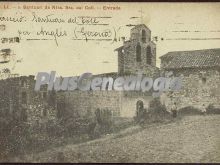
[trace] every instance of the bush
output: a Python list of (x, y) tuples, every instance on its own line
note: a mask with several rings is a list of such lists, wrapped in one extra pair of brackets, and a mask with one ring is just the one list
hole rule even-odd
[(52, 121), (48, 121), (46, 124), (46, 131), (48, 136), (51, 137), (59, 137), (63, 135), (65, 131), (65, 128), (57, 122)]
[(189, 107), (185, 107), (179, 110), (178, 113), (179, 116), (190, 115), (202, 115), (202, 112), (198, 109), (192, 106), (187, 106)]
[(147, 118), (149, 121), (150, 122), (160, 122), (164, 121), (168, 119), (169, 120), (171, 119), (171, 115), (167, 110), (165, 105), (162, 105), (159, 99), (160, 98), (156, 98), (152, 100), (149, 105), (149, 109), (147, 114)]
[(115, 117), (113, 120), (113, 130), (114, 132), (118, 132), (119, 131), (127, 128), (133, 125), (135, 125), (134, 120), (131, 119), (133, 118), (119, 117)]
[(213, 107), (215, 106), (211, 104), (207, 107), (206, 112), (208, 114), (220, 114), (220, 108)]
[(157, 98), (155, 99), (154, 99), (150, 102), (149, 107), (149, 113), (153, 114), (164, 115), (169, 114), (169, 113), (166, 108), (166, 106), (161, 104), (160, 100)]
[(172, 119), (170, 114), (166, 109), (165, 105), (162, 105), (159, 99), (160, 98), (155, 98), (149, 103), (149, 107), (147, 111), (146, 109), (138, 110), (142, 113), (137, 113), (140, 115), (135, 117), (135, 121), (140, 124), (146, 123), (159, 122), (160, 122)]
[(1, 123), (1, 130), (0, 139), (1, 143), (0, 148), (1, 152), (0, 153), (0, 159), (5, 159), (5, 158), (19, 154), (24, 154), (25, 150), (29, 143), (29, 135), (30, 137), (29, 130), (29, 125), (25, 124), (27, 123), (22, 123), (15, 120), (10, 120), (13, 118), (9, 117), (5, 117), (7, 118), (2, 118), (0, 119)]
[(65, 136), (69, 137), (67, 136), (79, 135), (85, 133), (87, 133), (88, 128), (89, 124), (89, 119), (87, 118), (78, 116), (78, 117), (73, 115), (69, 115), (67, 116), (61, 120), (59, 124), (61, 124), (59, 125), (63, 128), (64, 132), (63, 130), (64, 137)]
[(99, 129), (100, 133), (103, 134), (112, 132), (112, 124), (113, 126), (112, 117), (112, 112), (108, 109), (97, 109), (95, 113), (96, 117), (97, 123), (98, 124), (100, 128)]

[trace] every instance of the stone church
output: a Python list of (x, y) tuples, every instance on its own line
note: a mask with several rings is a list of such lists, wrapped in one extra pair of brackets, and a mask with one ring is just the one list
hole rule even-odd
[[(139, 72), (146, 76), (154, 79), (162, 76), (166, 76), (164, 72), (172, 72), (174, 77), (182, 77), (182, 88), (178, 91), (173, 91), (163, 92), (160, 98), (162, 104), (166, 105), (168, 111), (170, 111), (170, 107), (175, 103), (177, 104), (177, 108), (180, 109), (188, 106), (192, 106), (199, 109), (203, 106), (207, 107), (211, 105), (219, 108), (220, 96), (220, 49), (197, 50), (189, 51), (180, 51), (170, 52), (160, 57), (161, 61), (161, 65), (160, 69), (156, 67), (156, 45), (151, 39), (151, 31), (146, 25), (140, 24), (132, 28), (130, 32), (130, 39), (126, 41), (123, 41), (123, 45), (114, 50), (118, 52), (118, 72), (108, 73), (94, 76), (101, 76), (117, 78), (117, 77), (125, 75), (135, 75)], [(57, 110), (63, 112), (63, 106), (67, 110), (85, 115), (89, 113), (93, 113), (97, 108), (106, 108), (112, 111), (113, 116), (127, 117), (131, 117), (135, 116), (138, 103), (142, 102), (145, 108), (147, 109), (151, 100), (153, 99), (152, 92), (122, 91), (92, 91), (86, 92), (78, 91), (70, 92), (64, 91), (66, 92), (60, 92), (57, 104)]]
[[(107, 109), (111, 110), (114, 117), (131, 117), (135, 116), (136, 112), (136, 107), (138, 102), (142, 102), (147, 109), (149, 103), (153, 98), (151, 92), (131, 91), (110, 91), (106, 90), (104, 91), (78, 91), (70, 92), (66, 91), (58, 92), (57, 109), (59, 114), (64, 114), (63, 112), (68, 110), (72, 112), (78, 113), (78, 115), (85, 115), (94, 114), (94, 111), (98, 108), (103, 109)], [(141, 72), (143, 75), (151, 77), (159, 77), (159, 68), (156, 67), (156, 47), (155, 43), (151, 39), (151, 32), (149, 28), (144, 24), (140, 24), (132, 28), (130, 32), (130, 39), (126, 41), (123, 41), (123, 45), (114, 50), (118, 52), (118, 72), (99, 74), (101, 75), (94, 75), (94, 77), (99, 76), (116, 78), (120, 76), (129, 75), (136, 75)]]
[[(165, 105), (169, 111), (175, 101), (178, 109), (189, 106), (192, 106), (199, 109), (203, 106), (207, 107), (211, 105), (218, 108), (220, 107), (220, 49), (213, 49), (186, 51), (180, 51), (170, 52), (160, 57), (161, 61), (161, 65), (160, 69), (156, 67), (156, 45), (151, 39), (151, 31), (146, 25), (140, 24), (132, 28), (130, 32), (130, 40), (123, 41), (123, 45), (115, 50), (118, 54), (118, 72), (104, 73), (92, 77), (110, 77), (114, 79), (121, 76), (142, 74), (147, 77), (155, 78), (165, 76), (165, 71), (172, 71), (175, 77), (181, 76), (183, 81), (181, 90), (172, 92), (173, 91), (164, 92), (160, 97), (161, 103)], [(20, 113), (25, 113), (25, 121), (35, 122), (34, 120), (46, 121), (64, 115), (69, 112), (82, 116), (90, 115), (94, 115), (95, 110), (100, 109), (107, 109), (111, 111), (113, 117), (134, 117), (139, 103), (143, 104), (147, 110), (150, 102), (153, 98), (151, 91), (147, 92), (137, 91), (117, 91), (113, 90), (95, 91), (79, 91), (81, 90), (52, 92), (46, 90), (46, 86), (38, 92), (34, 91), (34, 87), (35, 81), (34, 76), (20, 76), (22, 77), (9, 78), (4, 80), (0, 80), (0, 114), (6, 115), (9, 113), (13, 114)]]

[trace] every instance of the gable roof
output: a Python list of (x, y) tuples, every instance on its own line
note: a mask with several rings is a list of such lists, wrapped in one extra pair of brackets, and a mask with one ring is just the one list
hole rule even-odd
[(143, 28), (143, 27), (149, 30), (150, 32), (150, 29), (144, 24), (137, 24), (139, 25), (135, 25), (131, 30), (133, 30), (139, 28)]
[(216, 49), (209, 49), (199, 50), (185, 51), (181, 51), (169, 52), (166, 54), (160, 57), (161, 58), (163, 64), (163, 60), (169, 61), (167, 65), (162, 68), (166, 68), (169, 69), (188, 68), (205, 67), (209, 67), (220, 66), (220, 48)]
[(107, 72), (109, 73), (104, 73), (93, 75), (93, 77), (108, 77), (117, 78), (118, 74), (118, 72)]
[(125, 47), (123, 46), (121, 46), (117, 48), (113, 51), (119, 51)]

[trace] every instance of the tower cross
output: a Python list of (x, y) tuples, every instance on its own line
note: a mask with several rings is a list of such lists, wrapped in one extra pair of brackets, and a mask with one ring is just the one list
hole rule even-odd
[(141, 13), (140, 19), (141, 17), (141, 24), (143, 24), (143, 13), (142, 6), (140, 11), (139, 9), (140, 15)]

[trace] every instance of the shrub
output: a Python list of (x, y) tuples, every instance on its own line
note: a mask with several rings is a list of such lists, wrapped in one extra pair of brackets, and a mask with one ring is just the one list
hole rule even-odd
[(48, 121), (46, 124), (46, 131), (48, 136), (53, 137), (59, 137), (64, 134), (65, 128), (57, 122), (55, 121), (56, 122), (52, 121)]
[(115, 117), (113, 120), (113, 130), (114, 132), (118, 132), (119, 131), (127, 128), (133, 125), (135, 125), (134, 120), (131, 119), (133, 118), (119, 117)]
[(215, 107), (214, 105), (210, 104), (206, 109), (206, 113), (209, 114), (220, 114), (220, 108)]
[(112, 123), (113, 125), (112, 118), (112, 112), (108, 109), (97, 109), (95, 113), (96, 117), (97, 123), (100, 127), (99, 129), (101, 134), (109, 133), (112, 132)]
[(141, 124), (145, 123), (160, 122), (164, 121), (169, 120), (171, 119), (171, 115), (170, 114), (166, 109), (165, 105), (162, 105), (159, 99), (160, 98), (156, 98), (152, 100), (149, 104), (149, 106), (148, 110), (147, 110), (143, 108), (143, 110), (141, 110), (141, 113), (137, 113), (141, 116), (136, 116), (135, 118), (137, 123)]
[(161, 104), (160, 100), (158, 99), (160, 98), (156, 98), (152, 100), (149, 105), (149, 113), (153, 114), (157, 114), (161, 115), (165, 114), (169, 114), (170, 113), (166, 110), (166, 106)]
[(178, 114), (178, 116), (191, 115), (202, 115), (202, 112), (198, 109), (192, 106), (187, 106), (189, 107), (186, 107), (179, 109)]
[(89, 125), (89, 120), (87, 118), (79, 116), (69, 115), (67, 116), (61, 120), (59, 124), (60, 124), (60, 125), (64, 130), (63, 134), (66, 136), (79, 135), (87, 132), (87, 129)]
[(150, 122), (159, 122), (164, 121), (171, 118), (171, 116), (169, 112), (167, 110), (165, 105), (162, 105), (159, 99), (160, 98), (156, 98), (152, 100), (149, 105), (149, 109), (147, 114), (147, 118), (149, 121)]
[(9, 121), (11, 122), (5, 123), (7, 125), (4, 125), (7, 131), (3, 131), (0, 137), (1, 141), (1, 148), (0, 146), (1, 152), (0, 157), (2, 157), (1, 153), (2, 154), (4, 153), (6, 157), (9, 156), (13, 156), (19, 154), (24, 154), (25, 150), (29, 143), (29, 137), (30, 135), (28, 129), (29, 131), (29, 125), (28, 125), (25, 123), (20, 123)]

